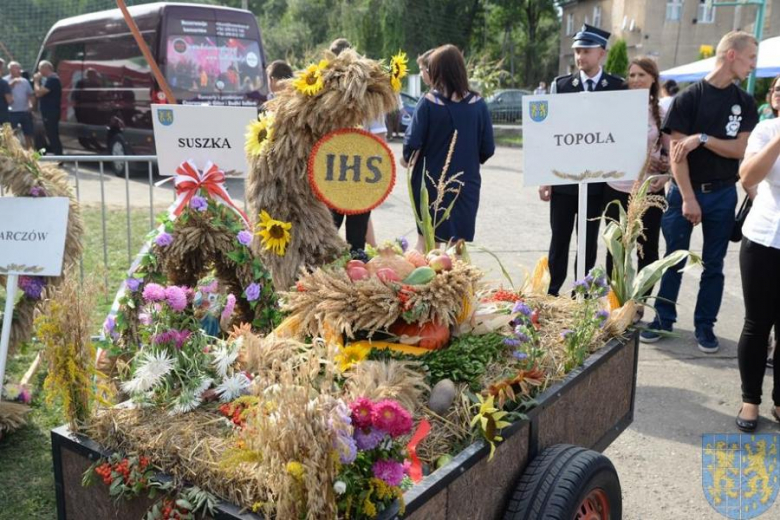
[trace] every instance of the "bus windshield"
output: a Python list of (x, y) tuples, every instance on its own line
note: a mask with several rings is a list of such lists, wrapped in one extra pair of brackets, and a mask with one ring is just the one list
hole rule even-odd
[(259, 45), (257, 41), (240, 38), (212, 36), (178, 35), (170, 35), (167, 40), (165, 76), (171, 87), (178, 91), (186, 91), (195, 94), (207, 93), (228, 94), (244, 94), (261, 90), (264, 85), (264, 76)]

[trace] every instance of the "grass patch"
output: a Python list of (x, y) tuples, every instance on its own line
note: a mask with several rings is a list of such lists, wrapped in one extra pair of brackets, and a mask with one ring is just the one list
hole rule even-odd
[(517, 147), (522, 147), (523, 143), (523, 139), (522, 135), (508, 135), (495, 135), (495, 141), (496, 145), (500, 146)]
[[(0, 505), (0, 520), (14, 520), (27, 519), (46, 520), (56, 518), (56, 507), (50, 438), (50, 429), (65, 423), (60, 407), (45, 403), (42, 386), (47, 373), (43, 364), (31, 382), (33, 389), (33, 400), (27, 426), (0, 439)], [(85, 250), (82, 264), (84, 277), (95, 276), (108, 282), (105, 291), (95, 296), (98, 300), (98, 307), (93, 318), (94, 333), (98, 334), (103, 321), (109, 310), (115, 294), (129, 267), (127, 229), (127, 215), (124, 209), (106, 209), (106, 226), (107, 264), (104, 257), (102, 215), (99, 207), (82, 207), (85, 226)], [(27, 370), (37, 353), (43, 346), (35, 341), (21, 347), (14, 357), (9, 359), (6, 379), (11, 382), (18, 382)], [(130, 253), (133, 258), (143, 245), (147, 233), (151, 229), (148, 210), (137, 209), (130, 212)], [(0, 289), (0, 305), (6, 296), (4, 289)]]

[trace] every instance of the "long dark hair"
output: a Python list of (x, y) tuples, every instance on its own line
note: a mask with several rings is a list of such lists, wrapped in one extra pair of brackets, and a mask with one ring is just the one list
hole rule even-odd
[(465, 61), (461, 52), (458, 48), (451, 44), (447, 44), (438, 48), (431, 54), (429, 64), (429, 73), (433, 88), (450, 100), (454, 94), (464, 97), (470, 91), (469, 87)]
[(631, 66), (635, 65), (641, 68), (643, 71), (651, 76), (653, 80), (649, 94), (651, 107), (654, 120), (659, 131), (658, 139), (656, 143), (656, 147), (660, 147), (662, 123), (660, 115), (659, 98), (660, 85), (659, 82), (659, 71), (656, 63), (653, 59), (645, 57), (633, 59), (630, 63), (628, 69), (630, 71)]

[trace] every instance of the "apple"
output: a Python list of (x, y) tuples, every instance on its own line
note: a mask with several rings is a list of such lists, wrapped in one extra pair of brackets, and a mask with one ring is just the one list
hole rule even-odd
[(452, 261), (450, 257), (446, 254), (441, 254), (434, 257), (429, 261), (429, 266), (437, 272), (447, 271), (452, 269)]
[(346, 267), (347, 271), (351, 268), (356, 267), (360, 267), (365, 268), (366, 264), (362, 261), (360, 260), (354, 259), (347, 262)]
[(369, 272), (365, 267), (355, 266), (346, 270), (349, 278), (353, 281), (357, 281), (367, 279), (371, 276)]
[(392, 282), (399, 282), (402, 280), (395, 271), (391, 268), (385, 267), (386, 268), (381, 268), (376, 271), (376, 275), (381, 281), (385, 283)]

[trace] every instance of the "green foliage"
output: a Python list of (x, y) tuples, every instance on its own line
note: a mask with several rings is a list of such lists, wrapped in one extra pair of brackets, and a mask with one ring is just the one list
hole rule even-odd
[(620, 38), (609, 50), (607, 59), (604, 68), (609, 73), (618, 76), (626, 79), (628, 71), (628, 55), (626, 41)]

